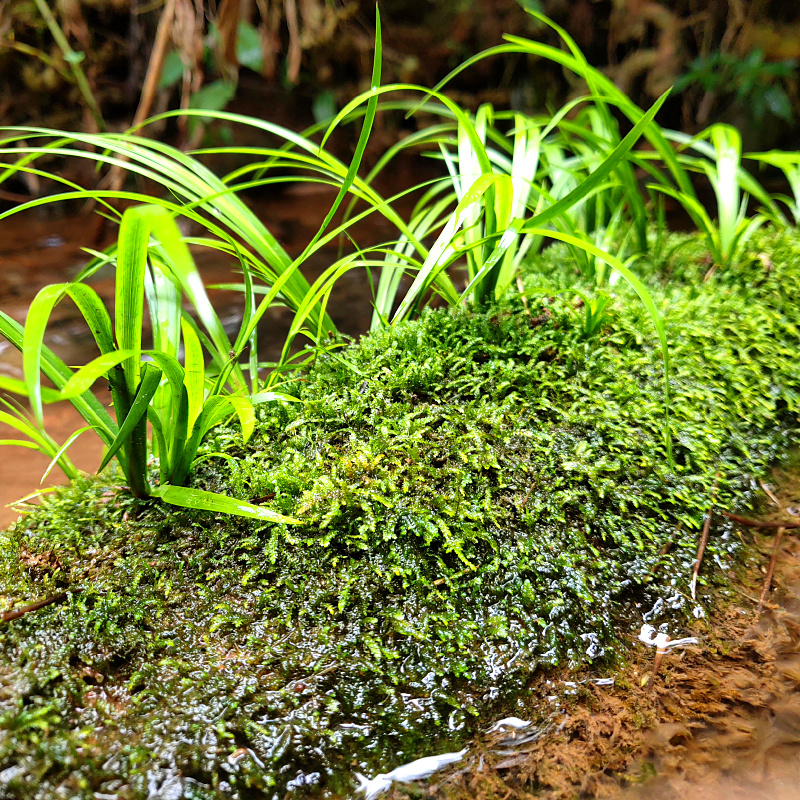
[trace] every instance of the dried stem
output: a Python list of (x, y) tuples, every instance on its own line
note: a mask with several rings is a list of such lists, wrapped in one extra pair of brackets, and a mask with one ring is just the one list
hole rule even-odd
[(773, 550), (764, 584), (757, 608), (756, 615), (760, 615), (763, 606), (771, 586), (774, 571), (778, 554), (785, 528), (783, 526), (778, 528), (773, 546)]
[(769, 498), (774, 505), (782, 509), (784, 508), (778, 499), (768, 486), (762, 481), (764, 480), (759, 480), (759, 483), (762, 489)]
[(87, 107), (93, 118), (98, 130), (103, 131), (106, 126), (86, 76), (80, 65), (82, 55), (74, 51), (45, 0), (34, 0), (34, 1), (52, 36), (64, 56), (64, 60), (68, 63), (76, 84)]
[(9, 622), (19, 618), (29, 613), (53, 604), (62, 602), (67, 596), (67, 592), (62, 592), (55, 595), (34, 602), (26, 606), (0, 613), (0, 622)]
[(762, 529), (778, 528), (791, 529), (796, 529), (800, 528), (800, 521), (760, 521), (747, 518), (725, 511), (719, 512), (728, 518), (745, 526)]
[[(154, 43), (137, 109), (132, 123), (132, 127), (138, 135), (142, 135), (141, 125), (150, 113), (161, 75), (170, 37), (170, 32), (175, 12), (175, 0), (168, 0), (159, 21)], [(121, 164), (117, 164), (110, 170), (108, 180), (111, 191), (119, 191), (122, 187), (126, 170)], [(124, 164), (129, 160), (127, 156), (123, 154), (120, 159)]]
[(710, 528), (713, 515), (713, 504), (707, 511), (699, 543), (691, 580), (691, 593), (692, 599), (695, 599), (697, 578), (698, 578), (700, 568), (709, 537)]

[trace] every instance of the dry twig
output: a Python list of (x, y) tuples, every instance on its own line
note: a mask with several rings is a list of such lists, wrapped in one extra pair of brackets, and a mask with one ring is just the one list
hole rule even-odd
[(773, 546), (773, 550), (764, 584), (757, 608), (756, 615), (759, 616), (761, 612), (771, 585), (777, 558), (782, 539), (786, 527), (778, 527), (775, 539)]
[(760, 529), (783, 528), (787, 530), (800, 528), (800, 521), (759, 521), (744, 517), (725, 511), (720, 511), (721, 514), (734, 521), (746, 526)]
[(29, 613), (53, 604), (62, 602), (67, 596), (67, 592), (62, 592), (55, 595), (34, 602), (28, 605), (18, 608), (6, 611), (0, 614), (0, 622), (9, 622), (19, 618)]
[(695, 600), (696, 590), (696, 584), (705, 549), (707, 545), (713, 513), (713, 504), (707, 511), (699, 543), (691, 580), (691, 597)]

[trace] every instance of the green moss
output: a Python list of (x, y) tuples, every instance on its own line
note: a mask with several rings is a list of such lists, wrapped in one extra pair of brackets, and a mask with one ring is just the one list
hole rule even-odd
[[(750, 481), (796, 441), (800, 380), (794, 367), (799, 325), (800, 245), (795, 237), (763, 233), (752, 243), (753, 260), (704, 282), (703, 250), (691, 242), (640, 268), (665, 313), (674, 360), (672, 418), (676, 470), (666, 464), (661, 365), (649, 317), (623, 286), (600, 334), (586, 341), (571, 297), (557, 292), (580, 279), (560, 248), (551, 248), (530, 273), (529, 314), (514, 297), (488, 313), (428, 311), (419, 320), (365, 338), (335, 358), (321, 358), (302, 386), (303, 403), (262, 407), (256, 433), (245, 446), (235, 427), (218, 429), (204, 446), (206, 458), (194, 476), (195, 485), (259, 502), (304, 519), (299, 527), (264, 525), (139, 503), (99, 479), (81, 479), (6, 532), (0, 544), (0, 593), (22, 602), (70, 588), (69, 600), (0, 627), (0, 790), (10, 797), (93, 797), (95, 791), (142, 798), (156, 787), (188, 797), (281, 796), (298, 771), (319, 774), (319, 792), (349, 792), (350, 770), (374, 771), (459, 743), (487, 714), (512, 708), (536, 668), (608, 658), (618, 638), (640, 625), (643, 612), (658, 622), (692, 610), (686, 590), (705, 509), (750, 501)], [(730, 564), (738, 541), (726, 522), (717, 522), (703, 572)]]

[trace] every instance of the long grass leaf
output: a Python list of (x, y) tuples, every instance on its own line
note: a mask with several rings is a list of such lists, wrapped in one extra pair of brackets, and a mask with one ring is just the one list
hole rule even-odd
[[(117, 424), (93, 394), (88, 391), (82, 395), (70, 399), (71, 403), (86, 422), (93, 426), (106, 444), (111, 444), (117, 432)], [(41, 349), (41, 360), (40, 364), (43, 374), (60, 390), (74, 374), (48, 347), (44, 346)], [(24, 332), (23, 327), (0, 309), (0, 335), (4, 336), (13, 346), (22, 352)]]
[(142, 351), (124, 350), (116, 350), (97, 357), (76, 371), (64, 385), (60, 392), (60, 399), (70, 400), (83, 394), (93, 386), (95, 382), (101, 378), (105, 378), (110, 371), (126, 361), (135, 359), (138, 363)]
[(251, 518), (267, 522), (285, 524), (302, 524), (300, 520), (280, 514), (264, 507), (217, 493), (180, 486), (164, 485), (156, 487), (152, 490), (152, 495), (160, 498), (171, 505), (197, 510), (207, 511)]
[(659, 337), (664, 374), (665, 436), (665, 443), (670, 466), (674, 468), (674, 463), (672, 457), (672, 441), (669, 417), (670, 409), (669, 375), (670, 371), (669, 353), (665, 327), (660, 313), (648, 289), (632, 271), (616, 257), (604, 251), (587, 241), (576, 236), (552, 230), (541, 229), (531, 232), (544, 236), (556, 239), (580, 248), (584, 249), (595, 257), (605, 262), (625, 279), (638, 295), (647, 310)]
[(196, 420), (202, 411), (204, 395), (205, 365), (201, 343), (191, 326), (182, 319), (182, 328), (185, 354), (184, 359), (184, 385), (186, 389), (188, 404), (188, 420), (187, 425), (188, 431), (192, 429)]
[(128, 414), (121, 423), (117, 437), (105, 454), (97, 472), (102, 471), (119, 450), (123, 446), (135, 435), (137, 429), (146, 418), (151, 399), (158, 388), (162, 373), (160, 369), (151, 363), (144, 363), (141, 373), (141, 381), (130, 407)]
[(66, 457), (66, 452), (77, 439), (81, 435), (85, 432), (93, 430), (90, 426), (85, 426), (72, 433), (54, 455), (45, 470), (40, 479), (40, 485), (43, 484), (55, 466), (58, 465), (64, 474), (70, 481), (75, 479), (78, 475), (78, 471), (70, 460)]

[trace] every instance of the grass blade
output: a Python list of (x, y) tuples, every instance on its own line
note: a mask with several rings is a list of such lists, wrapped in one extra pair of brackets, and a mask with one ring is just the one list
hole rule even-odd
[(301, 520), (282, 515), (269, 509), (224, 495), (197, 489), (166, 484), (152, 489), (152, 495), (160, 498), (169, 504), (185, 508), (228, 514), (256, 519), (266, 522), (286, 524), (301, 524)]
[(150, 401), (158, 388), (162, 374), (161, 370), (152, 363), (144, 363), (142, 370), (142, 379), (127, 415), (120, 427), (119, 432), (115, 440), (106, 452), (98, 469), (99, 474), (127, 441), (136, 434), (136, 429), (146, 417)]
[(670, 467), (674, 468), (669, 417), (670, 406), (669, 377), (670, 367), (668, 346), (664, 324), (660, 312), (647, 288), (631, 270), (614, 256), (602, 250), (584, 239), (570, 234), (543, 229), (530, 232), (559, 240), (576, 247), (584, 249), (596, 258), (605, 262), (625, 279), (638, 295), (650, 315), (660, 341), (664, 372), (665, 434), (665, 443)]

